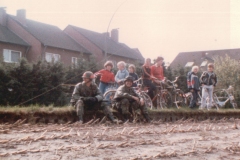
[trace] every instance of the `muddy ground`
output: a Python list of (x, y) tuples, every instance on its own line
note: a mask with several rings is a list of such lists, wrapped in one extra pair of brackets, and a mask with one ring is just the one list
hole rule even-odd
[(240, 119), (229, 118), (229, 119), (223, 118), (219, 120), (213, 120), (197, 121), (192, 119), (178, 120), (174, 122), (154, 121), (150, 124), (142, 123), (132, 124), (134, 123), (118, 124), (114, 125), (107, 122), (96, 120), (85, 124), (74, 123), (58, 124), (30, 124), (20, 120), (13, 124), (4, 123), (0, 125), (0, 159), (56, 159), (107, 159), (140, 159), (196, 159), (239, 159), (240, 155), (240, 128)]

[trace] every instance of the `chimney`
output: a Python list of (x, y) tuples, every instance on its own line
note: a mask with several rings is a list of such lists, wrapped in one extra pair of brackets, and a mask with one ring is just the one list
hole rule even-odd
[(20, 9), (18, 10), (17, 11), (17, 19), (22, 25), (26, 26), (26, 10), (24, 9)]
[(7, 15), (5, 9), (5, 7), (0, 7), (0, 24), (4, 26), (6, 26), (7, 22)]
[(118, 30), (119, 29), (112, 29), (111, 34), (111, 39), (116, 42), (120, 42), (117, 40), (119, 40), (118, 35), (119, 35)]

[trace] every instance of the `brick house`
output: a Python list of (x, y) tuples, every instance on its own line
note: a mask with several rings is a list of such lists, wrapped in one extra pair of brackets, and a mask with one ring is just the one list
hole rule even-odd
[(12, 32), (6, 27), (0, 24), (0, 52), (1, 50), (2, 54), (0, 54), (0, 59), (1, 61), (10, 62), (18, 62), (18, 59), (23, 56), (24, 57), (28, 51), (30, 47), (30, 45), (22, 39)]
[[(56, 61), (60, 61), (64, 63), (64, 64), (68, 66), (74, 63), (77, 63), (77, 58), (82, 57), (88, 59), (91, 54), (89, 51), (76, 42), (66, 34), (62, 30), (55, 26), (34, 21), (26, 19), (26, 10), (18, 10), (16, 16), (9, 15), (5, 12), (4, 8), (0, 8), (0, 20), (1, 30), (4, 31), (6, 37), (10, 37), (8, 41), (15, 39), (19, 43), (9, 43), (7, 47), (3, 40), (2, 40), (0, 44), (1, 48), (0, 53), (5, 61), (7, 55), (6, 50), (10, 50), (17, 51), (21, 53), (18, 57), (25, 57), (30, 62), (35, 62), (39, 60), (45, 60), (49, 62)], [(16, 48), (18, 44), (19, 48)]]
[(170, 65), (171, 68), (177, 68), (178, 66), (187, 67), (191, 67), (195, 65), (199, 66), (201, 70), (206, 70), (208, 62), (209, 63), (214, 63), (214, 57), (217, 56), (223, 56), (228, 55), (229, 57), (238, 61), (240, 61), (240, 49), (224, 49), (222, 50), (210, 50), (202, 51), (186, 52), (182, 52), (177, 55)]
[(119, 43), (118, 38), (118, 30), (114, 28), (111, 32), (111, 36), (110, 38), (109, 33), (100, 33), (81, 28), (75, 26), (69, 25), (64, 29), (64, 32), (70, 36), (72, 38), (79, 44), (80, 44), (96, 56), (98, 61), (105, 62), (106, 60), (110, 60), (114, 62), (115, 65), (118, 61), (125, 61), (126, 63), (143, 64), (144, 60), (143, 56), (142, 55), (139, 51), (138, 49), (134, 49), (130, 48), (125, 44), (123, 43)]

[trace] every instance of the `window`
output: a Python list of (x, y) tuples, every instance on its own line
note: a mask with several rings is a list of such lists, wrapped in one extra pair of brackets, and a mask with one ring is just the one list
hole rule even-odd
[(52, 62), (56, 63), (56, 62), (60, 61), (60, 55), (59, 54), (47, 53), (46, 51), (45, 58), (47, 62)]
[(202, 62), (200, 66), (201, 67), (203, 67), (207, 65), (208, 61), (207, 62), (206, 60)]
[(78, 58), (76, 57), (72, 57), (72, 68), (74, 68), (78, 66)]
[(194, 63), (195, 62), (186, 62), (188, 63), (184, 66), (187, 67), (192, 67)]
[(4, 62), (11, 62), (15, 63), (19, 62), (19, 60), (21, 57), (21, 52), (19, 51), (14, 51), (6, 49), (4, 49), (3, 52), (3, 56)]

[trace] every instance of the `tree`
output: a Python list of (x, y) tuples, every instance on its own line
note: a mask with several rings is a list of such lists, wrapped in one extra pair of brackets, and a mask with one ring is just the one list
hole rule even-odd
[(240, 84), (239, 86), (240, 78), (240, 68), (238, 61), (234, 60), (236, 59), (232, 59), (227, 55), (224, 57), (214, 57), (214, 61), (215, 67), (214, 72), (216, 73), (218, 80), (218, 87), (221, 88), (226, 88), (230, 86), (228, 85), (232, 85), (235, 89), (236, 90), (240, 90)]

